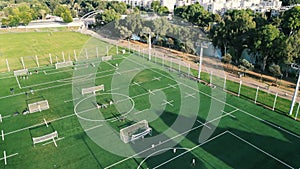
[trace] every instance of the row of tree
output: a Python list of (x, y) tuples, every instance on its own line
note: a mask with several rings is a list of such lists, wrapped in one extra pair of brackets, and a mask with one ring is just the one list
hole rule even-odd
[(226, 12), (220, 21), (215, 24), (210, 31), (210, 36), (214, 45), (215, 46), (221, 49), (223, 55), (230, 53), (235, 64), (239, 64), (243, 58), (242, 53), (246, 48), (254, 59), (253, 63), (255, 67), (265, 73), (266, 67), (277, 65), (285, 72), (287, 77), (290, 69), (290, 64), (293, 62), (299, 62), (300, 50), (300, 6), (296, 6), (276, 17), (267, 17), (260, 13), (254, 13), (249, 10), (231, 10)]
[[(192, 5), (176, 8), (174, 14), (196, 25), (201, 29), (207, 32), (214, 46), (220, 49), (227, 63), (229, 58), (231, 63), (239, 65), (244, 69), (248, 68), (251, 69), (254, 67), (262, 72), (274, 70), (274, 65), (278, 67), (288, 75), (290, 68), (290, 64), (293, 62), (299, 62), (300, 50), (300, 6), (296, 6), (276, 16), (271, 16), (270, 13), (255, 13), (251, 10), (229, 10), (222, 16), (210, 13), (203, 8), (200, 4), (194, 4)], [(245, 50), (250, 54), (251, 59), (246, 60), (242, 54)], [(254, 66), (246, 66), (250, 64)]]
[(45, 15), (51, 13), (62, 18), (64, 22), (72, 22), (73, 18), (70, 9), (65, 5), (59, 5), (54, 8), (52, 12), (49, 7), (45, 4), (38, 1), (33, 1), (35, 2), (27, 3), (25, 2), (8, 6), (4, 7), (2, 10), (2, 18), (1, 22), (3, 26), (7, 26), (11, 27), (21, 25), (27, 25), (33, 20), (39, 19), (43, 19), (47, 16)]

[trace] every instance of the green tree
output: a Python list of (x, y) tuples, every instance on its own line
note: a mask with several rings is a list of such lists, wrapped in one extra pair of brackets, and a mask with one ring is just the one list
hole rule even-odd
[(156, 13), (161, 5), (159, 1), (153, 1), (151, 4), (151, 9), (153, 9)]
[(108, 5), (107, 9), (114, 9), (115, 12), (121, 14), (126, 14), (127, 6), (124, 2), (109, 2)]
[(249, 40), (251, 36), (250, 31), (256, 28), (256, 24), (253, 17), (253, 13), (251, 11), (247, 10), (228, 10), (224, 15), (223, 21), (214, 26), (211, 30), (210, 36), (212, 40), (214, 46), (218, 47), (222, 50), (222, 55), (226, 54), (228, 49), (230, 50), (234, 60), (235, 60), (236, 63), (239, 59), (243, 50), (249, 45)]
[(214, 20), (214, 15), (205, 10), (199, 3), (198, 3), (183, 7), (179, 7), (177, 10), (176, 8), (174, 14), (192, 23), (201, 27), (206, 27), (210, 25), (208, 24)]
[(69, 23), (73, 21), (72, 15), (70, 11), (71, 10), (66, 10), (63, 14), (62, 12), (62, 16), (61, 16), (64, 22)]
[(287, 6), (295, 4), (300, 4), (300, 0), (282, 0), (282, 4), (283, 6)]
[(72, 22), (73, 20), (70, 9), (66, 6), (64, 5), (61, 5), (57, 6), (54, 10), (54, 14), (57, 16), (62, 17), (63, 21), (67, 23)]
[(300, 27), (300, 6), (294, 6), (294, 7), (284, 12), (283, 14), (281, 28), (282, 26), (283, 31), (286, 35), (290, 36), (294, 33), (298, 31)]
[(121, 15), (118, 13), (113, 9), (107, 9), (105, 10), (101, 13), (97, 19), (98, 20), (105, 21), (103, 22), (107, 23), (120, 19)]
[(261, 70), (264, 71), (267, 64), (267, 61), (268, 57), (272, 57), (276, 53), (274, 53), (271, 51), (277, 47), (275, 46), (274, 45), (275, 38), (276, 39), (280, 37), (280, 33), (278, 29), (274, 26), (270, 24), (264, 26), (258, 30), (257, 35), (255, 39), (254, 46), (254, 52), (258, 52), (259, 53), (259, 57), (258, 57), (261, 64)]
[(169, 9), (165, 6), (160, 6), (157, 10), (156, 12), (160, 15), (169, 13)]

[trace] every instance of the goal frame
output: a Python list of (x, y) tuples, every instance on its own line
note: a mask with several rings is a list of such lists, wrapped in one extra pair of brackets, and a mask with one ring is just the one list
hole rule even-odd
[(46, 110), (50, 108), (48, 101), (49, 100), (44, 100), (37, 102), (29, 104), (28, 103), (28, 108), (30, 113), (40, 112), (44, 110)]
[(66, 61), (64, 62), (57, 62), (55, 65), (55, 69), (63, 68), (68, 67), (74, 66), (73, 65), (73, 61)]
[[(147, 135), (152, 135), (152, 128), (150, 128), (147, 120), (143, 120), (139, 122), (138, 122), (120, 130), (120, 139), (125, 143), (133, 142), (138, 139), (143, 138)], [(139, 129), (143, 129), (143, 131), (138, 133), (137, 133)]]
[(82, 93), (81, 91), (82, 95), (89, 94), (94, 94), (98, 91), (104, 91), (105, 87), (104, 89), (104, 84), (96, 86), (86, 88), (82, 88)]

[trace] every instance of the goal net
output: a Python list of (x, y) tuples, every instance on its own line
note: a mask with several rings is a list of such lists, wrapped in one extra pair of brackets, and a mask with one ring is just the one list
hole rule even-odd
[(43, 100), (43, 101), (36, 102), (34, 103), (28, 104), (29, 111), (30, 113), (39, 112), (43, 110), (46, 110), (50, 108), (47, 100)]
[(104, 91), (104, 86), (102, 83), (102, 85), (90, 87), (88, 88), (83, 88), (82, 91), (82, 95), (89, 94), (93, 93), (94, 94), (98, 91)]
[(28, 73), (28, 69), (20, 69), (22, 70), (18, 70), (14, 71), (14, 76), (18, 76), (27, 75)]
[(141, 121), (136, 123), (132, 125), (127, 127), (120, 130), (120, 136), (121, 140), (125, 143), (132, 142), (138, 139), (143, 138), (147, 135), (151, 135), (152, 131), (152, 128), (149, 127), (148, 122), (149, 121), (143, 120)]
[(65, 62), (59, 62), (55, 64), (55, 68), (57, 69), (66, 67), (73, 66), (73, 62), (71, 61), (67, 61)]

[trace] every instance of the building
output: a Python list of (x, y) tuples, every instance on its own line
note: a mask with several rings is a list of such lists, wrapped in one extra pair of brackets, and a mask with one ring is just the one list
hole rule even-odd
[[(215, 13), (223, 14), (225, 12), (229, 9), (250, 9), (254, 11), (255, 12), (264, 12), (274, 10), (280, 10), (282, 6), (282, 2), (279, 0), (160, 0), (161, 5), (164, 6), (168, 7), (169, 11), (173, 12), (175, 7), (191, 5), (192, 4), (198, 3), (210, 12)], [(129, 5), (134, 6), (132, 7), (139, 6), (147, 9), (151, 8), (151, 3), (155, 0), (119, 0), (120, 2), (124, 2)]]

